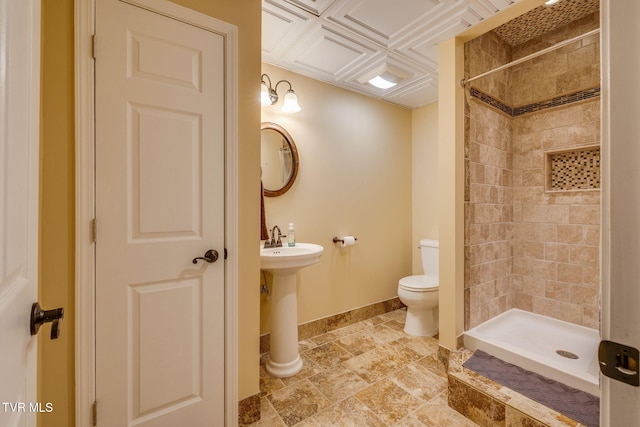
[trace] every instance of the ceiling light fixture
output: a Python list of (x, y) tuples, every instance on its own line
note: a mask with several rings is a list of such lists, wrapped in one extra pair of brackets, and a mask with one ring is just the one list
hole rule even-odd
[(378, 89), (386, 90), (391, 88), (406, 80), (409, 76), (406, 70), (400, 68), (385, 61), (385, 62), (380, 63), (373, 67), (367, 72), (356, 79), (359, 83), (372, 86)]
[(383, 76), (379, 75), (369, 80), (368, 79), (368, 83), (378, 88), (383, 89), (387, 89), (392, 87), (396, 85), (398, 83), (385, 79)]
[(560, 1), (558, 0), (547, 0), (545, 3), (545, 5), (550, 6)]
[[(286, 80), (281, 80), (276, 83), (275, 87), (272, 88), (271, 80), (267, 74), (262, 74), (261, 79), (261, 106), (267, 106), (274, 105), (278, 100), (277, 88), (280, 83), (286, 83), (289, 85), (289, 89), (285, 95), (283, 104), (282, 111), (286, 113), (292, 113), (299, 112), (301, 108), (298, 103), (297, 96), (293, 90), (290, 82)], [(265, 77), (268, 82), (265, 82)]]

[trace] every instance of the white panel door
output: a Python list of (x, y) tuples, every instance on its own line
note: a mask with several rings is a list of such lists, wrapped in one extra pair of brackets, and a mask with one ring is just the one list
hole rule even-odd
[(36, 399), (36, 338), (31, 336), (29, 324), (31, 305), (37, 299), (38, 227), (39, 109), (40, 49), (40, 0), (17, 1), (0, 0), (0, 426), (35, 426), (35, 415), (39, 408)]
[[(211, 426), (224, 424), (224, 85), (224, 41), (222, 36), (117, 0), (98, 0), (96, 11), (96, 207), (97, 229), (96, 254), (96, 394), (99, 426)], [(215, 263), (192, 259), (203, 256), (208, 250), (216, 250), (220, 257)]]

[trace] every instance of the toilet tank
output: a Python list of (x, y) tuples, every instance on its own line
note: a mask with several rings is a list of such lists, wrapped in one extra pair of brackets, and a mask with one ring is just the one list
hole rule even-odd
[(423, 270), (425, 275), (430, 278), (437, 279), (439, 274), (439, 260), (438, 256), (439, 250), (439, 240), (422, 239), (420, 242), (420, 247), (422, 259)]

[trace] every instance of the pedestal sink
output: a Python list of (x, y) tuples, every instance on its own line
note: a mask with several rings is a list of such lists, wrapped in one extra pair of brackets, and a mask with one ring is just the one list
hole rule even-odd
[(273, 276), (271, 307), (270, 355), (266, 363), (266, 371), (273, 376), (282, 378), (292, 376), (298, 373), (302, 367), (302, 361), (298, 352), (296, 272), (302, 268), (319, 262), (324, 247), (319, 245), (307, 243), (297, 243), (292, 247), (261, 248), (260, 257), (260, 269), (270, 272)]

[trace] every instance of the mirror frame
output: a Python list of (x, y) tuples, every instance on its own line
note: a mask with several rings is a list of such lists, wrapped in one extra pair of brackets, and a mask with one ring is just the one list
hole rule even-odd
[(270, 122), (261, 122), (261, 134), (263, 130), (273, 130), (281, 134), (282, 138), (287, 142), (291, 150), (292, 160), (292, 169), (290, 177), (284, 185), (280, 189), (274, 190), (270, 190), (266, 188), (263, 188), (263, 193), (265, 197), (274, 197), (279, 196), (287, 192), (293, 184), (297, 176), (299, 165), (299, 160), (297, 148), (290, 134), (280, 125)]

